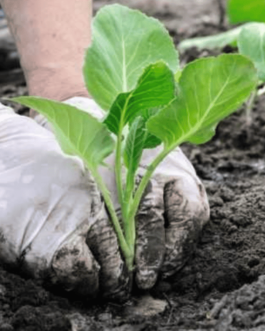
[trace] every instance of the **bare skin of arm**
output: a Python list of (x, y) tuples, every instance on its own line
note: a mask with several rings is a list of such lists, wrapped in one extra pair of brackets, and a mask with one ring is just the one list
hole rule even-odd
[(25, 74), (26, 80), (30, 95), (40, 96), (48, 98), (62, 101), (74, 96), (88, 96), (81, 74), (85, 50), (89, 45), (91, 38), (92, 0), (67, 0), (46, 0), (0, 0), (16, 43), (20, 55), (22, 68)]

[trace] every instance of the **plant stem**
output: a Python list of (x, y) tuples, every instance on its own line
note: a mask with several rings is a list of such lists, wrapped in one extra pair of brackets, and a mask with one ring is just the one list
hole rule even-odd
[(124, 106), (122, 110), (122, 114), (121, 116), (119, 129), (117, 137), (116, 153), (115, 158), (115, 173), (117, 190), (119, 203), (121, 207), (122, 217), (123, 221), (126, 217), (126, 213), (124, 205), (123, 189), (122, 178), (122, 141), (123, 135), (124, 121), (124, 117), (125, 111), (127, 108), (130, 97), (126, 100), (126, 101)]
[(121, 227), (112, 202), (110, 194), (106, 186), (97, 170), (98, 169), (92, 169), (90, 168), (92, 176), (93, 176), (98, 186), (98, 187), (102, 194), (109, 213), (116, 233), (119, 241), (120, 247), (124, 256), (127, 265), (130, 271), (133, 267), (134, 252), (129, 247), (126, 241)]
[(246, 107), (246, 122), (247, 126), (250, 126), (252, 122), (252, 112), (253, 106), (257, 96), (258, 91), (256, 88), (251, 94), (247, 102)]
[(133, 217), (132, 221), (129, 217), (129, 213), (130, 209), (133, 199), (133, 193), (135, 181), (135, 174), (128, 171), (126, 181), (126, 189), (124, 197), (124, 204), (125, 216), (123, 220), (124, 221), (124, 225), (125, 237), (128, 245), (134, 252), (135, 234), (135, 221)]
[[(162, 162), (165, 157), (170, 153), (172, 149), (164, 148), (161, 153), (159, 153), (155, 159), (153, 161), (148, 167), (143, 177), (137, 190), (136, 191), (129, 215), (129, 220), (134, 220), (137, 212), (143, 195), (147, 185), (154, 171), (159, 164), (161, 162)], [(133, 247), (134, 245), (136, 243), (133, 243)]]
[(115, 173), (117, 190), (119, 203), (121, 207), (122, 215), (122, 217), (124, 217), (123, 198), (123, 194), (122, 175), (121, 154), (122, 146), (122, 131), (121, 129), (117, 137), (117, 142), (115, 160)]

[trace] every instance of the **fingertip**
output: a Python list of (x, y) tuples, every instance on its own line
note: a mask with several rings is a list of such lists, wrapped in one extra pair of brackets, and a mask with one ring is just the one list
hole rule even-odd
[(163, 263), (165, 251), (165, 239), (164, 216), (163, 188), (159, 185), (158, 185), (156, 181), (152, 180), (149, 185), (147, 193), (142, 200), (137, 216), (137, 229), (136, 252), (136, 283), (139, 288), (145, 290), (152, 288), (155, 284), (161, 267)]
[(84, 241), (80, 238), (77, 242), (64, 245), (57, 251), (53, 259), (52, 264), (53, 284), (61, 288), (65, 291), (81, 297), (93, 298), (97, 296), (99, 287), (99, 272), (100, 268)]
[(156, 284), (158, 276), (158, 271), (151, 268), (142, 268), (137, 271), (135, 279), (137, 285), (139, 289), (144, 290), (148, 290), (150, 289)]
[(117, 302), (124, 302), (129, 299), (131, 288), (131, 276), (120, 254), (117, 238), (105, 211), (103, 210), (98, 220), (93, 225), (88, 232), (86, 241), (88, 246), (97, 260), (101, 267), (99, 275), (99, 280), (100, 296), (105, 299)]

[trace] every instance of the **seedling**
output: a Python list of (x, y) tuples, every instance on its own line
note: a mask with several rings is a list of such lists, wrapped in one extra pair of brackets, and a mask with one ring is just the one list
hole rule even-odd
[[(37, 97), (21, 97), (12, 99), (45, 115), (51, 124), (64, 152), (81, 158), (93, 176), (103, 196), (119, 241), (120, 247), (129, 270), (133, 270), (136, 232), (137, 211), (147, 185), (156, 168), (167, 155), (184, 142), (199, 144), (205, 143), (213, 137), (218, 122), (236, 110), (249, 96), (257, 82), (256, 71), (251, 61), (242, 55), (222, 55), (216, 58), (211, 57), (197, 60), (187, 65), (181, 73), (179, 66), (178, 54), (169, 35), (160, 22), (137, 11), (118, 5), (110, 5), (100, 10), (93, 22), (93, 41), (86, 54), (84, 69), (84, 77), (89, 93), (105, 112), (104, 118), (100, 121), (88, 113), (66, 104)], [(111, 153), (115, 153), (115, 165), (116, 183), (121, 209), (121, 223), (118, 218), (109, 192), (97, 169), (103, 165), (105, 160)], [(160, 152), (148, 166), (138, 185), (136, 185), (136, 178), (144, 149), (153, 148), (161, 144), (163, 147)], [(127, 178), (123, 182), (122, 171), (125, 167)]]

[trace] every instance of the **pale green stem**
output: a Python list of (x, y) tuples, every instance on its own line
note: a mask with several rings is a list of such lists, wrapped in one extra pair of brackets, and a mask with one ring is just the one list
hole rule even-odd
[(256, 88), (251, 94), (247, 102), (246, 107), (246, 122), (247, 126), (250, 126), (252, 122), (252, 112), (254, 104), (255, 101), (257, 96), (258, 91)]
[(134, 218), (132, 222), (129, 218), (129, 215), (130, 209), (133, 199), (133, 193), (135, 181), (135, 174), (128, 171), (126, 181), (126, 189), (124, 199), (124, 203), (125, 217), (123, 220), (124, 223), (125, 237), (129, 247), (134, 251), (135, 233), (135, 223)]
[[(136, 191), (132, 205), (130, 211), (128, 218), (128, 222), (131, 223), (135, 223), (135, 219), (141, 200), (141, 199), (148, 184), (148, 183), (152, 176), (156, 168), (171, 151), (173, 149), (166, 149), (164, 148), (162, 152), (159, 154), (157, 156), (153, 161), (148, 167)], [(135, 243), (135, 238), (134, 241), (130, 246), (130, 247), (134, 247)]]
[(131, 250), (128, 245), (126, 241), (121, 227), (117, 216), (111, 198), (110, 193), (97, 170), (98, 169), (92, 169), (90, 168), (92, 176), (93, 176), (98, 186), (98, 187), (102, 194), (109, 213), (116, 233), (119, 241), (120, 247), (124, 256), (126, 263), (127, 267), (128, 265), (129, 270), (132, 270), (133, 266), (134, 251)]
[(115, 170), (116, 182), (118, 197), (119, 203), (121, 207), (122, 215), (122, 217), (126, 216), (124, 214), (123, 197), (123, 193), (122, 176), (122, 164), (121, 160), (122, 154), (121, 156), (122, 146), (122, 132), (119, 132), (117, 139), (116, 153), (115, 158)]
[(123, 122), (125, 111), (126, 107), (127, 109), (128, 103), (130, 98), (128, 98), (123, 108), (121, 117), (119, 131), (117, 137), (116, 153), (115, 158), (115, 170), (116, 182), (118, 197), (119, 203), (121, 207), (122, 216), (123, 220), (125, 219), (126, 215), (126, 213), (124, 203), (123, 191), (122, 174), (122, 142), (123, 126)]

